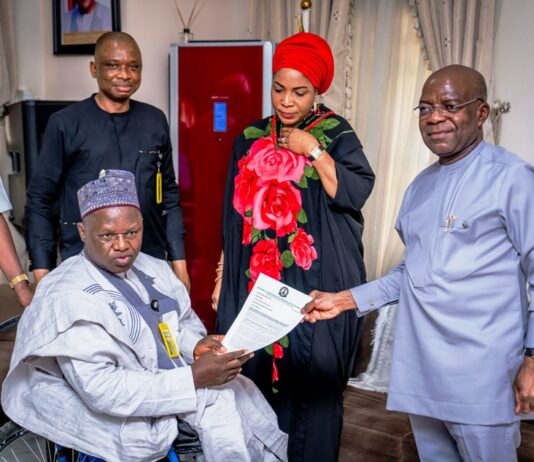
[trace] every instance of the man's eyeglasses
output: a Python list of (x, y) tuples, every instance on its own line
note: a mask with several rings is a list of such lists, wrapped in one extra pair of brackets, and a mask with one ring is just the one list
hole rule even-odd
[(442, 115), (453, 114), (457, 113), (463, 108), (472, 103), (478, 101), (484, 102), (485, 101), (481, 98), (478, 97), (473, 99), (466, 102), (454, 104), (447, 104), (443, 105), (439, 104), (432, 105), (427, 103), (423, 103), (418, 106), (414, 108), (414, 112), (418, 115), (419, 119), (425, 119), (431, 116), (434, 111), (439, 111)]
[(138, 230), (131, 230), (124, 233), (102, 233), (97, 235), (99, 240), (104, 243), (112, 243), (119, 239), (122, 235), (124, 239), (129, 241), (135, 239), (140, 231)]

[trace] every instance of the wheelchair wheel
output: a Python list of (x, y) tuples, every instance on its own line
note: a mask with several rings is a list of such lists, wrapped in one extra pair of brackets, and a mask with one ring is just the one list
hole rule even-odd
[[(93, 459), (74, 450), (61, 447), (60, 448), (43, 437), (35, 434), (23, 428), (11, 421), (0, 427), (0, 462), (85, 462)], [(173, 446), (174, 451), (174, 456), (169, 453), (169, 456), (160, 462), (200, 462), (202, 455), (202, 451), (199, 441), (181, 441), (178, 439)]]
[(29, 431), (10, 421), (4, 424), (0, 429), (0, 462), (61, 462), (66, 461), (70, 462), (68, 453), (62, 459), (56, 450), (55, 445), (51, 443), (44, 438)]

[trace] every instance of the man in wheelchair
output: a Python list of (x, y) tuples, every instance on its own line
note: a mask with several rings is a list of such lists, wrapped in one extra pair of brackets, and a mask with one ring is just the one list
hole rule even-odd
[(253, 354), (244, 351), (226, 352), (222, 346), (220, 336), (206, 336), (205, 328), (192, 309), (187, 291), (165, 262), (140, 253), (143, 227), (133, 174), (125, 171), (108, 170), (98, 179), (90, 182), (77, 191), (82, 221), (77, 227), (85, 247), (82, 253), (66, 260), (39, 283), (34, 300), (20, 319), (10, 370), (2, 389), (2, 405), (7, 415), (18, 424), (61, 445), (110, 461), (154, 461), (164, 457), (178, 434), (178, 417), (186, 421), (198, 432), (206, 461), (267, 461), (286, 460), (287, 435), (279, 430), (275, 414), (253, 383), (239, 374), (241, 367)]

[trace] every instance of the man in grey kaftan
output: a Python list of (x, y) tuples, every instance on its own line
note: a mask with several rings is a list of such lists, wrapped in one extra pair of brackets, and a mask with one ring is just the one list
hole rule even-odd
[(421, 134), (426, 144), (440, 159), (417, 176), (405, 194), (396, 225), (406, 248), (405, 260), (384, 277), (351, 290), (334, 294), (318, 293), (306, 309), (312, 322), (334, 316), (341, 311), (355, 307), (362, 314), (399, 300), (387, 408), (409, 413), (422, 461), (516, 461), (516, 447), (519, 443), (519, 414), (534, 410), (534, 342), (534, 315), (526, 295), (534, 296), (534, 168), (511, 153), (482, 141), (482, 126), (489, 114), (484, 79), (476, 70), (455, 64), (434, 72), (425, 83), (418, 108)]

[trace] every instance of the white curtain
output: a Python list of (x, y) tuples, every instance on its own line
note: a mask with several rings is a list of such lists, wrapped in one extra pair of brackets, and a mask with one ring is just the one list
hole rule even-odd
[[(406, 188), (416, 175), (433, 160), (431, 155), (421, 140), (417, 118), (413, 111), (418, 102), (422, 85), (430, 73), (427, 68), (408, 3), (404, 0), (355, 0), (354, 15), (352, 27), (352, 64), (353, 116), (350, 120), (361, 139), (367, 156), (376, 174), (375, 188), (364, 209), (364, 214), (366, 221), (364, 235), (365, 260), (369, 280), (376, 279), (386, 273), (400, 262), (403, 256), (404, 248), (394, 228), (396, 217)], [(381, 309), (375, 325), (371, 358), (367, 370), (348, 383), (353, 386), (386, 393), (388, 386), (396, 311), (396, 305)]]
[[(295, 0), (252, 0), (251, 5), (252, 16), (251, 21), (251, 33), (253, 38), (270, 41), (277, 43), (291, 35), (297, 32), (297, 19), (300, 12), (300, 2)], [(310, 24), (316, 24), (317, 18), (315, 8), (313, 8)]]
[(394, 228), (394, 224), (404, 192), (416, 174), (429, 164), (433, 159), (421, 139), (418, 128), (418, 121), (412, 110), (417, 105), (423, 83), (429, 74), (424, 61), (420, 44), (413, 27), (413, 19), (408, 3), (404, 0), (355, 0), (354, 15), (352, 27), (352, 63), (353, 117), (349, 119), (361, 139), (366, 154), (376, 174), (376, 180), (374, 190), (364, 210), (366, 222), (364, 234), (365, 258), (369, 281), (384, 274), (402, 259), (403, 247)]
[(410, 0), (410, 4), (417, 18), (419, 34), (423, 40), (425, 50), (432, 72), (448, 64), (461, 64), (473, 67), (480, 71), (485, 77), (488, 83), (491, 83), (493, 53), (495, 33), (495, 16), (496, 0)]

